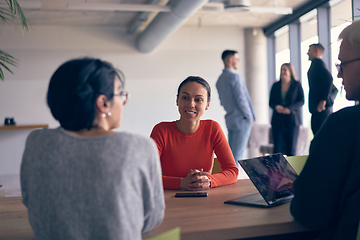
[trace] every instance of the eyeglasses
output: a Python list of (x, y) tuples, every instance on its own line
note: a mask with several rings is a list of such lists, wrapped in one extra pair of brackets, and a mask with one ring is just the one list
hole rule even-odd
[(339, 64), (335, 64), (335, 65), (337, 69), (339, 74), (342, 74), (343, 72), (343, 66), (347, 64), (352, 62), (359, 61), (360, 59), (360, 58), (357, 58), (352, 60), (344, 62), (343, 62)]
[(127, 101), (130, 96), (130, 94), (126, 91), (121, 91), (121, 92), (117, 94), (113, 94), (113, 96), (120, 96), (120, 100), (122, 101), (123, 105), (125, 105)]

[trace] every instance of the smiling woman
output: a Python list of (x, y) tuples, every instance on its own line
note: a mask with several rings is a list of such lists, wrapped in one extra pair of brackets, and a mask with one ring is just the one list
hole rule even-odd
[[(202, 115), (208, 109), (210, 104), (211, 90), (209, 84), (203, 78), (195, 76), (190, 76), (181, 83), (178, 89), (177, 98), (176, 102), (180, 116), (180, 120), (169, 122), (161, 122), (154, 127), (151, 134), (157, 145), (161, 163), (163, 184), (165, 189), (204, 190), (214, 187), (230, 184), (237, 180), (238, 170), (226, 138), (219, 124), (212, 120), (201, 120)], [(221, 166), (222, 171), (216, 174), (211, 175), (214, 159), (214, 153), (215, 153)]]

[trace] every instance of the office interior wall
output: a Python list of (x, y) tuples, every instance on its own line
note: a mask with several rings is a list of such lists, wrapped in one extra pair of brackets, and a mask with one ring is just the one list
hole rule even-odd
[[(51, 116), (45, 100), (48, 83), (51, 76), (58, 66), (65, 61), (74, 58), (87, 56), (96, 57), (109, 61), (124, 72), (126, 77), (126, 88), (132, 95), (124, 109), (123, 118), (119, 130), (135, 133), (145, 136), (149, 136), (153, 126), (160, 121), (170, 121), (178, 119), (179, 114), (175, 103), (177, 87), (181, 81), (190, 75), (198, 75), (203, 77), (210, 83), (212, 90), (212, 97), (209, 110), (204, 114), (203, 119), (212, 119), (218, 121), (227, 136), (227, 131), (224, 119), (225, 112), (220, 104), (215, 86), (216, 81), (223, 68), (221, 54), (224, 49), (235, 49), (239, 51), (240, 58), (244, 60), (244, 36), (243, 29), (232, 27), (206, 28), (188, 27), (181, 28), (164, 42), (157, 50), (149, 54), (139, 53), (134, 47), (135, 36), (126, 35), (126, 29), (114, 27), (77, 27), (55, 26), (32, 26), (29, 32), (23, 33), (19, 28), (9, 25), (1, 25), (0, 30), (0, 48), (16, 57), (21, 62), (18, 68), (12, 67), (14, 74), (5, 73), (5, 81), (0, 81), (0, 122), (6, 117), (14, 117), (17, 124), (32, 124), (47, 123), (52, 128), (59, 125)], [(18, 173), (25, 140), (31, 130), (0, 131), (0, 174), (14, 174)], [(237, 71), (244, 76), (244, 64)]]

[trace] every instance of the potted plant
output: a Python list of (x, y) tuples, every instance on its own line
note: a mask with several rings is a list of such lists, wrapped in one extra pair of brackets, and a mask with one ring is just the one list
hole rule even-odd
[[(15, 21), (19, 21), (23, 29), (23, 30), (28, 31), (28, 25), (27, 21), (17, 0), (5, 0), (5, 2), (0, 2), (0, 21), (5, 24), (14, 22)], [(11, 73), (14, 73), (10, 70), (9, 65), (16, 66), (18, 66), (18, 60), (9, 54), (1, 50), (0, 51), (0, 79), (4, 81), (4, 69), (5, 69)]]

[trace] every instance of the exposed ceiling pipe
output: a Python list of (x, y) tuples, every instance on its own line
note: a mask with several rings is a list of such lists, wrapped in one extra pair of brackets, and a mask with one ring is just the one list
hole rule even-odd
[(174, 32), (194, 13), (204, 4), (208, 1), (206, 0), (170, 0), (167, 5), (171, 7), (171, 12), (167, 13), (163, 12), (158, 14), (154, 19), (141, 34), (137, 37), (136, 42), (136, 47), (140, 52), (148, 53), (154, 50), (162, 42)]
[[(150, 12), (141, 12), (136, 19), (130, 26), (127, 31), (127, 34), (132, 35), (138, 28), (142, 23), (146, 21)], [(147, 4), (152, 5), (156, 5), (161, 1), (159, 0), (152, 0)]]
[(117, 11), (133, 11), (131, 12), (137, 11), (141, 12), (158, 11), (170, 12), (171, 11), (170, 7), (148, 4), (121, 4), (101, 3), (69, 3), (67, 4), (67, 8), (68, 10), (87, 11), (112, 11), (110, 12)]

